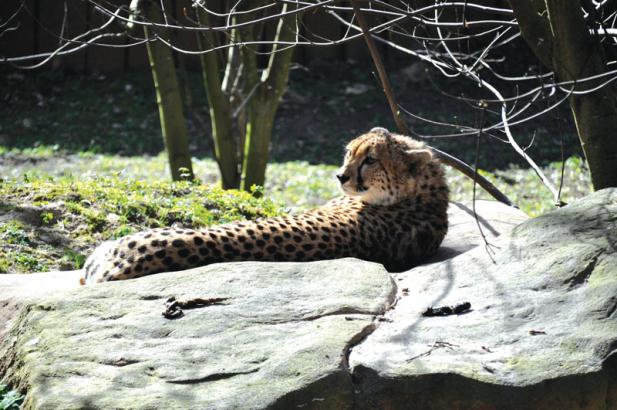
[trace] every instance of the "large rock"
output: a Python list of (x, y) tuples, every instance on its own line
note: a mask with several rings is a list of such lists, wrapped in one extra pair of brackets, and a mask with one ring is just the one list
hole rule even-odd
[(21, 310), (25, 308), (28, 304), (45, 299), (52, 294), (78, 288), (81, 271), (66, 271), (62, 272), (50, 272), (27, 274), (0, 274), (0, 343), (5, 334), (11, 327), (14, 320)]
[(479, 245), (484, 243), (484, 238), (489, 240), (504, 234), (509, 234), (513, 228), (529, 219), (527, 215), (515, 208), (506, 206), (499, 202), (482, 200), (477, 200), (475, 206), (469, 203), (451, 202), (448, 211), (449, 224), (448, 232), (441, 245), (437, 254), (426, 263), (444, 261), (474, 248)]
[[(5, 337), (1, 353), (0, 371), (18, 387), (28, 389), (26, 407), (50, 409), (79, 408), (259, 408), (268, 406), (286, 408), (293, 404), (318, 402), (325, 407), (340, 408), (352, 402), (351, 379), (346, 369), (346, 353), (351, 344), (373, 329), (373, 316), (383, 314), (394, 299), (395, 288), (389, 275), (380, 265), (354, 260), (338, 260), (329, 262), (264, 264), (251, 262), (211, 266), (183, 272), (155, 275), (137, 280), (84, 287), (77, 291), (61, 292), (29, 305)], [(182, 300), (197, 298), (229, 298), (216, 305), (186, 310), (183, 317), (173, 320), (162, 317), (165, 301), (170, 295)]]
[[(394, 276), (395, 281), (378, 265), (351, 259), (308, 263), (253, 263), (219, 264), (204, 268), (74, 289), (78, 272), (31, 275), (0, 275), (0, 314), (10, 325), (0, 330), (0, 376), (27, 392), (26, 408), (395, 408), (442, 409), (609, 408), (617, 406), (616, 363), (608, 358), (616, 345), (617, 280), (615, 258), (617, 200), (616, 191), (604, 191), (563, 209), (517, 226), (511, 237), (496, 237), (527, 219), (520, 211), (490, 202), (478, 202), (476, 220), (470, 206), (455, 204), (450, 208), (450, 231), (434, 263)], [(170, 295), (180, 299), (226, 297), (220, 304), (187, 310), (182, 318), (171, 320), (162, 317), (163, 303)], [(465, 315), (431, 318), (420, 315), (428, 306), (454, 304), (469, 300), (473, 309)], [(486, 247), (477, 225), (491, 246)]]
[[(414, 409), (617, 409), (617, 359), (611, 355), (617, 350), (617, 190), (603, 190), (566, 207), (519, 225), (508, 239), (489, 240), (489, 245), (480, 247), (447, 261), (420, 267), (396, 276), (400, 299), (394, 308), (385, 315), (385, 320), (350, 356), (350, 367), (356, 384), (359, 408), (406, 408), (412, 403)], [(430, 306), (454, 305), (470, 301), (472, 310), (465, 314), (442, 317), (425, 317), (421, 314)]]

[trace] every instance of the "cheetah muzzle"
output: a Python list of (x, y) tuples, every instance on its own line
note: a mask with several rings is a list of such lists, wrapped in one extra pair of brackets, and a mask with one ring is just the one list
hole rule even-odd
[(382, 263), (389, 271), (402, 271), (417, 265), (436, 252), (447, 231), (448, 190), (441, 165), (424, 144), (404, 136), (390, 133), (382, 128), (375, 128), (348, 143), (343, 165), (337, 175), (345, 196), (333, 200), (319, 208), (297, 215), (226, 224), (204, 229), (153, 229), (101, 244), (86, 261), (82, 284), (133, 278), (161, 272), (176, 271), (219, 262), (244, 261), (310, 261), (349, 257)]

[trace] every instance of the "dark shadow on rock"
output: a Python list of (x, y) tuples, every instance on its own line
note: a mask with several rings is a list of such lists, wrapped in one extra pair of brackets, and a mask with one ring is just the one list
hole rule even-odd
[(600, 371), (546, 380), (540, 383), (527, 386), (512, 386), (487, 383), (454, 374), (428, 374), (406, 379), (389, 379), (379, 376), (374, 370), (363, 367), (356, 368), (353, 376), (355, 383), (360, 388), (356, 399), (357, 409), (394, 409), (435, 410), (466, 409), (525, 410), (583, 409), (617, 409), (617, 358), (615, 354), (605, 361)]
[(482, 228), (488, 229), (492, 235), (497, 236), (500, 234), (498, 230), (493, 227), (491, 223), (479, 214), (478, 213), (474, 214), (473, 208), (470, 208), (466, 205), (462, 203), (458, 202), (452, 202), (450, 206), (454, 206), (463, 211), (478, 221)]

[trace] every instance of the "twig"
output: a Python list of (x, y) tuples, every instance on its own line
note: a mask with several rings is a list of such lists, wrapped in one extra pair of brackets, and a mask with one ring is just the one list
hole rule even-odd
[(177, 300), (173, 295), (165, 301), (165, 309), (161, 315), (167, 319), (177, 319), (185, 315), (182, 309), (187, 309), (200, 308), (215, 305), (220, 305), (228, 299), (227, 297), (207, 298), (196, 298), (184, 300), (185, 301)]
[[(506, 111), (506, 103), (502, 101), (501, 111), (501, 115), (505, 133), (511, 146), (514, 148), (517, 153), (523, 157), (536, 173), (543, 183), (549, 190), (552, 193), (556, 203), (558, 202), (559, 195), (555, 187), (541, 169), (532, 158), (528, 156), (522, 148), (518, 145), (511, 132), (508, 123), (508, 119)], [(486, 81), (482, 81), (482, 85), (491, 92), (499, 99), (504, 100), (500, 92), (494, 87)]]
[(476, 182), (476, 183), (498, 201), (510, 206), (518, 208), (515, 204), (511, 202), (509, 198), (489, 181), (481, 175), (475, 173), (473, 169), (468, 164), (453, 156), (434, 147), (430, 147), (440, 161), (445, 164), (450, 166)]
[(357, 0), (352, 0), (351, 2), (355, 15), (362, 30), (363, 35), (377, 71), (385, 94), (394, 118), (396, 125), (400, 132), (409, 135), (409, 130), (400, 116), (400, 112), (396, 103), (389, 78), (386, 72), (380, 55), (378, 51), (362, 12), (357, 4)]
[(482, 130), (484, 125), (485, 119), (485, 111), (488, 105), (483, 101), (480, 102), (481, 110), (481, 116), (479, 130), (476, 141), (476, 148), (475, 157), (474, 172), (475, 174), (473, 187), (472, 208), (473, 214), (478, 228), (481, 236), (485, 245), (486, 251), (493, 264), (497, 264), (493, 257), (491, 253), (492, 252), (491, 247), (492, 246), (488, 241), (479, 220), (476, 210), (476, 182), (478, 175), (478, 163), (479, 157), (480, 139), (482, 135), (483, 131)]
[(435, 341), (432, 346), (431, 344), (430, 348), (424, 352), (410, 358), (406, 360), (406, 362), (410, 362), (419, 358), (425, 357), (431, 355), (432, 352), (436, 350), (441, 348), (445, 348), (449, 350), (455, 350), (456, 347), (461, 347), (458, 345), (443, 341)]

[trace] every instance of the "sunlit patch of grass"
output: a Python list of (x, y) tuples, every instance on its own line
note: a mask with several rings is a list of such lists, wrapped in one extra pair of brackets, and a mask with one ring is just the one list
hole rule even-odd
[(175, 183), (165, 180), (147, 182), (114, 177), (87, 178), (36, 176), (31, 176), (27, 179), (5, 180), (0, 183), (0, 196), (6, 202), (5, 211), (19, 216), (22, 204), (35, 204), (39, 207), (33, 210), (38, 213), (26, 223), (15, 219), (0, 224), (0, 239), (4, 241), (0, 252), (0, 272), (28, 272), (52, 269), (74, 269), (82, 267), (86, 255), (101, 241), (117, 238), (147, 228), (175, 225), (198, 227), (283, 214), (287, 211), (282, 205), (265, 198), (257, 198), (246, 192), (221, 189), (215, 186), (186, 182)]
[(267, 169), (266, 194), (274, 199), (282, 202), (295, 209), (306, 209), (320, 205), (331, 199), (342, 195), (335, 177), (337, 167), (329, 165), (311, 165), (305, 162), (295, 161), (291, 162), (270, 164)]
[[(552, 210), (556, 209), (556, 201), (549, 189), (545, 187), (540, 179), (533, 170), (516, 167), (510, 167), (509, 169), (492, 173), (480, 171), (482, 175), (508, 196), (511, 201), (523, 211), (532, 217), (537, 216)], [(592, 188), (589, 171), (584, 160), (575, 156), (567, 159), (563, 165), (564, 173), (560, 199), (564, 203), (569, 203), (592, 192)], [(461, 201), (469, 201), (473, 199), (473, 181), (454, 170), (449, 169), (447, 174), (451, 191), (451, 199)], [(542, 169), (546, 176), (558, 189), (560, 184), (562, 164), (555, 162)], [(477, 185), (476, 190), (476, 198), (481, 199), (492, 199), (492, 197)]]
[[(0, 163), (0, 173), (24, 179), (33, 178), (65, 177), (94, 178), (101, 176), (112, 179), (126, 180), (131, 179), (156, 182), (166, 182), (170, 178), (165, 155), (134, 157), (125, 157), (95, 154), (90, 153), (63, 157), (58, 160), (42, 161), (33, 163), (26, 161), (10, 167)], [(266, 184), (264, 191), (265, 196), (282, 203), (294, 210), (308, 209), (319, 205), (341, 194), (334, 175), (338, 167), (330, 165), (314, 165), (301, 161), (268, 164)], [(525, 212), (532, 216), (536, 216), (555, 208), (555, 202), (550, 192), (542, 183), (533, 170), (512, 166), (506, 169), (494, 172), (480, 171)], [(589, 172), (583, 159), (577, 156), (572, 156), (566, 162), (562, 190), (562, 201), (569, 202), (591, 192)], [(448, 168), (447, 175), (451, 190), (451, 199), (458, 201), (468, 201), (472, 199), (473, 181), (454, 170)], [(194, 173), (204, 184), (218, 184), (218, 168), (214, 160), (193, 158)], [(556, 162), (544, 167), (544, 171), (555, 186), (559, 186), (561, 171), (561, 163)], [(143, 205), (133, 204), (133, 210), (127, 210), (130, 221), (132, 212), (138, 215), (148, 210)], [(478, 187), (476, 198), (490, 199), (490, 196)], [(208, 216), (200, 216), (200, 209), (192, 209), (197, 219)], [(172, 216), (164, 221), (172, 221), (176, 218)]]

